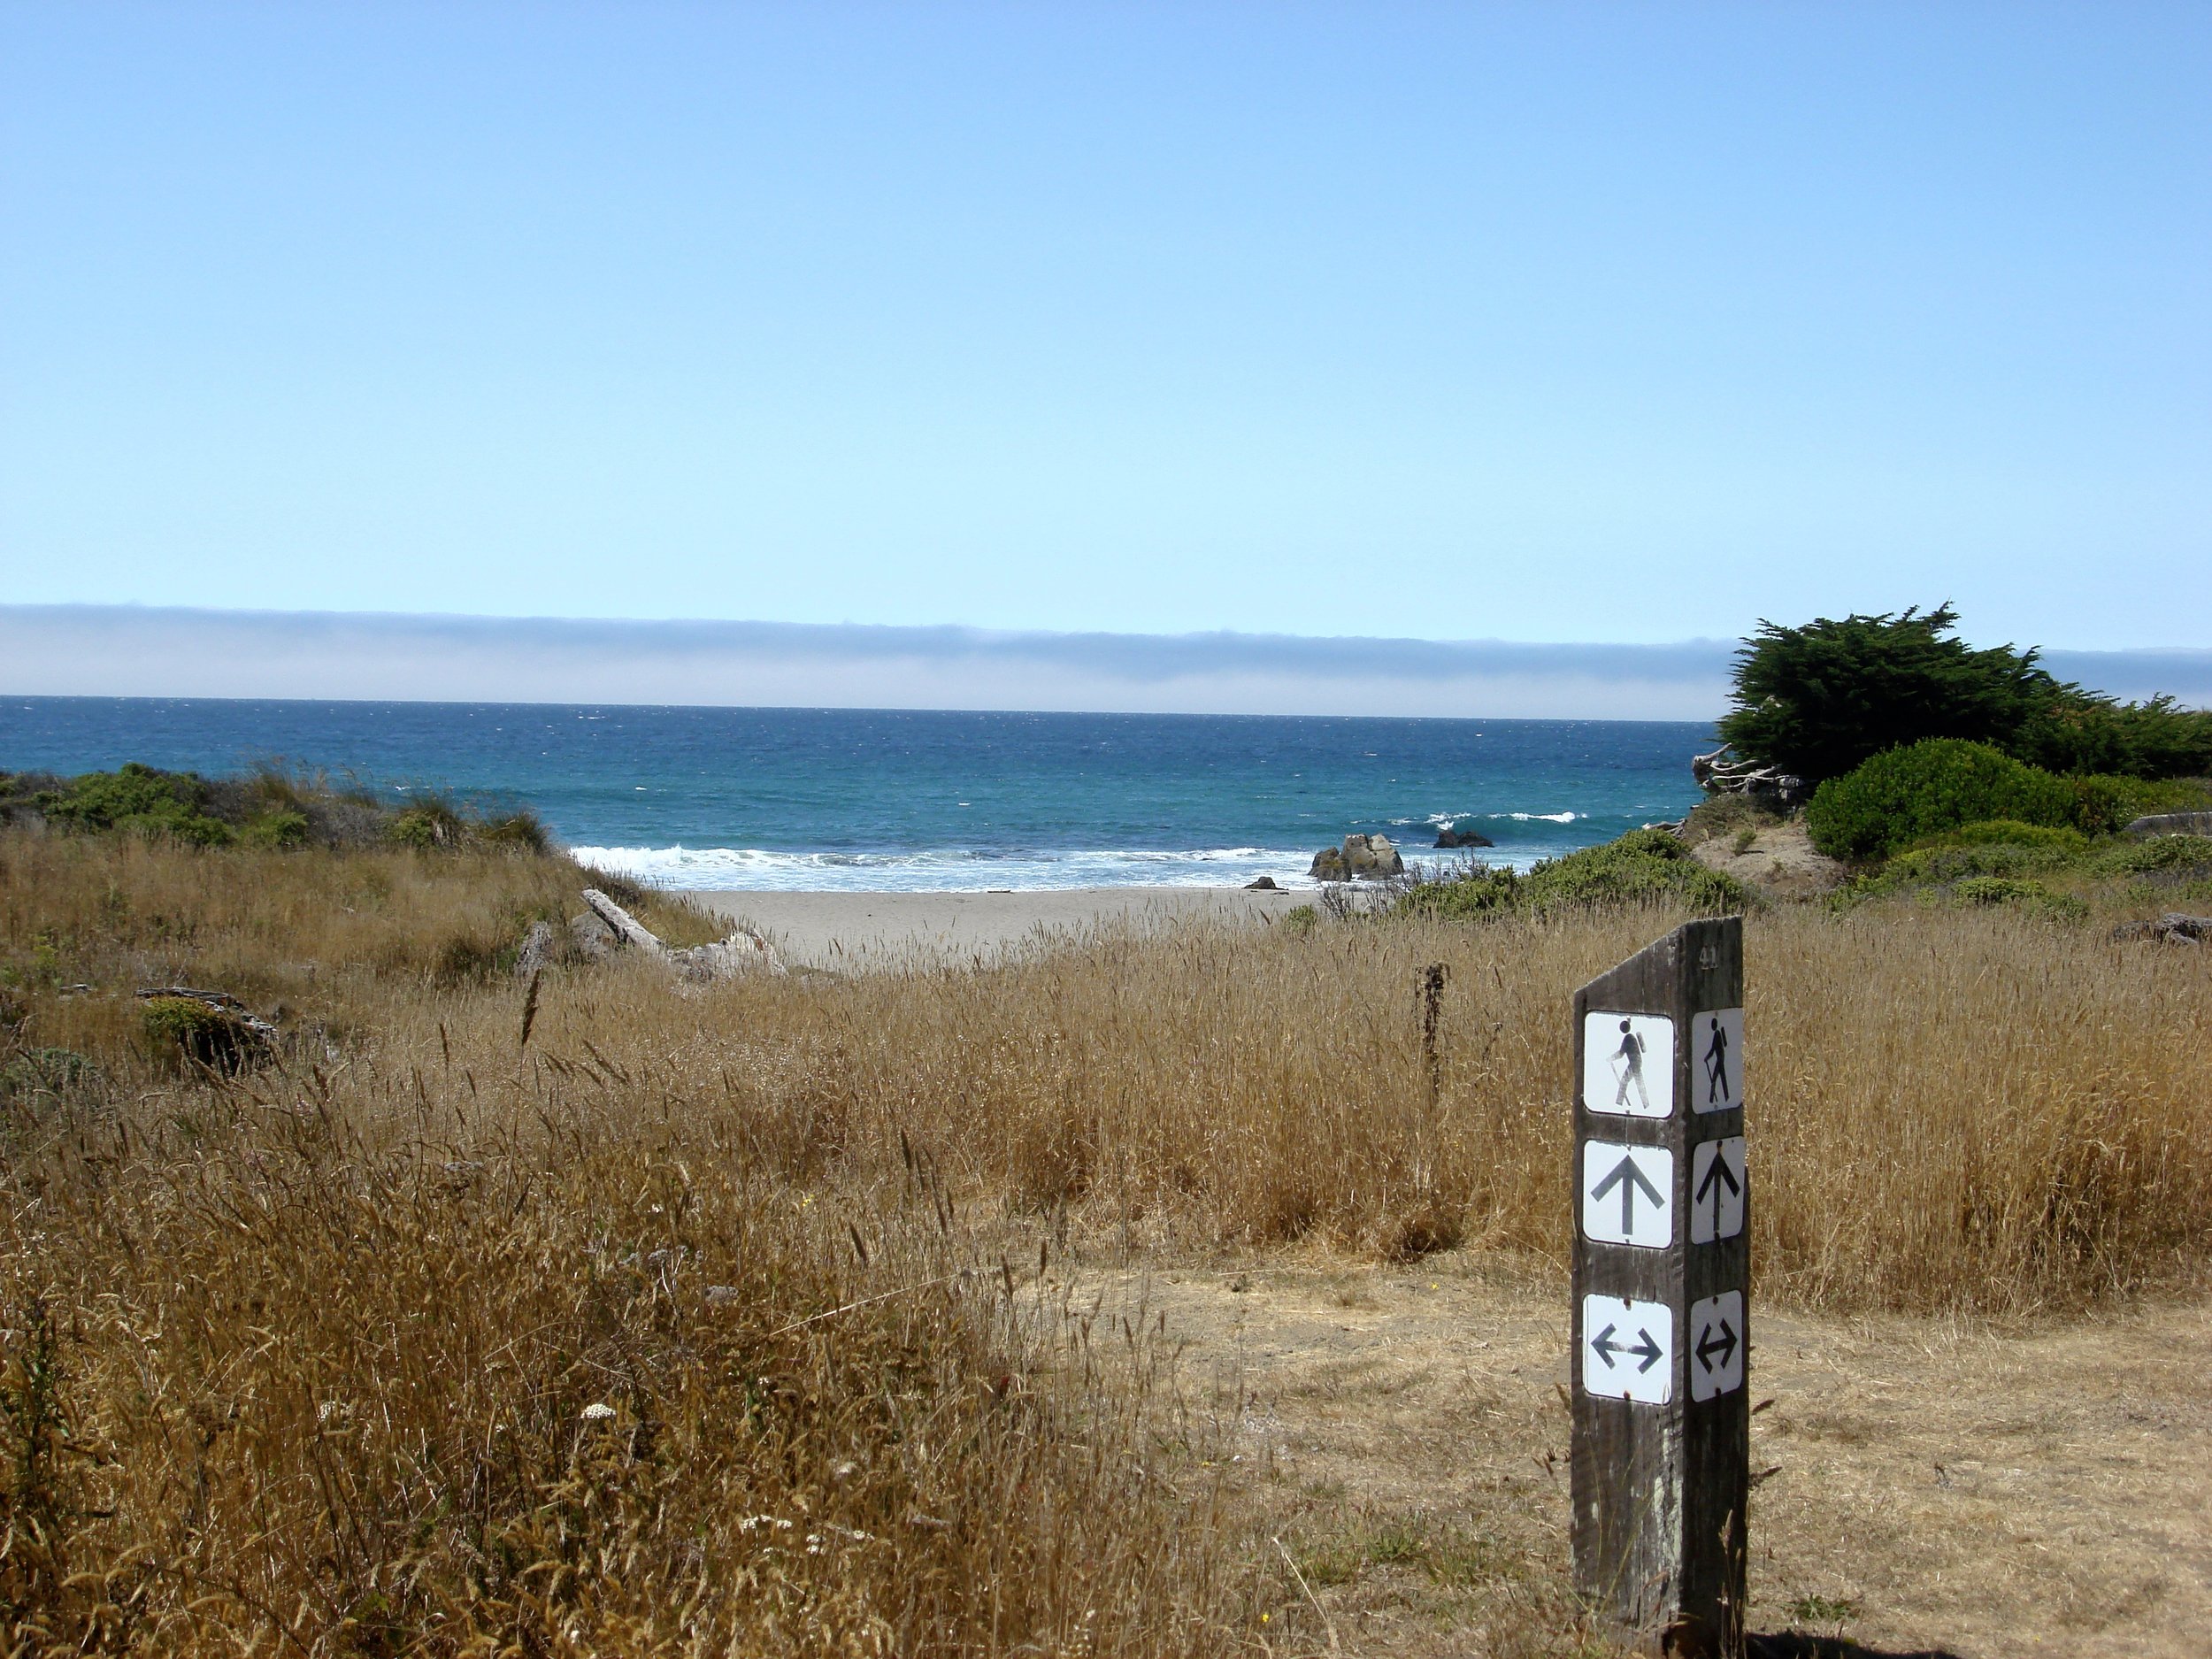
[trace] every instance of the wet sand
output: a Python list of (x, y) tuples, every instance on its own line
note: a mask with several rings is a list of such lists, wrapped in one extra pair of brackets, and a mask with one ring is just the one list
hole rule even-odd
[(838, 969), (872, 959), (987, 957), (1008, 946), (1042, 934), (1063, 934), (1100, 921), (1127, 918), (1146, 926), (1166, 926), (1202, 916), (1257, 926), (1316, 897), (1311, 891), (1253, 891), (1234, 887), (1118, 887), (1056, 890), (910, 893), (694, 891), (683, 895), (717, 913), (762, 930), (790, 965)]

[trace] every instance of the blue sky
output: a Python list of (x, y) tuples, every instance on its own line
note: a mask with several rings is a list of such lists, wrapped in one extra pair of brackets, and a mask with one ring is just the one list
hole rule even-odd
[(2212, 642), (2212, 7), (1995, 5), (192, 5), (13, 4), (0, 11), (0, 601), (1084, 630), (1642, 642), (1736, 636), (1755, 623), (1955, 599), (1970, 636), (2096, 650)]

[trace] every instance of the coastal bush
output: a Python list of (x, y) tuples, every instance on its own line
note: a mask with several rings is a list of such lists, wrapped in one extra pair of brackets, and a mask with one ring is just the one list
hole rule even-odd
[(305, 845), (309, 836), (310, 822), (305, 813), (292, 809), (279, 808), (263, 813), (247, 825), (240, 838), (247, 846), (266, 849), (279, 849)]
[(164, 996), (146, 1000), (141, 1016), (145, 1034), (157, 1054), (226, 1073), (238, 1071), (262, 1056), (263, 1039), (235, 1014), (193, 997)]
[(2084, 856), (2090, 847), (2089, 838), (2077, 828), (2031, 824), (2013, 819), (1993, 819), (1969, 823), (1917, 841), (1909, 851), (1932, 851), (1961, 847), (2001, 846), (2036, 849), (2070, 860)]
[(127, 763), (115, 772), (85, 774), (35, 798), (49, 822), (81, 832), (121, 831), (204, 847), (225, 845), (234, 837), (231, 826), (203, 812), (207, 786), (189, 774), (163, 772), (137, 763)]
[(1884, 751), (1845, 775), (1822, 783), (1806, 809), (1807, 830), (1815, 847), (1828, 856), (1859, 861), (1878, 857), (1914, 841), (1974, 822), (2003, 819), (2049, 826), (2071, 826), (2077, 802), (2066, 782), (1981, 743), (1939, 738)]

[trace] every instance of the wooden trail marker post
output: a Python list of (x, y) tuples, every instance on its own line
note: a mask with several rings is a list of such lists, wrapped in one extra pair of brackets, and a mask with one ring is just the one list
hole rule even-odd
[(1571, 1534), (1577, 1589), (1594, 1613), (1647, 1651), (1724, 1659), (1741, 1655), (1748, 1480), (1747, 1189), (1744, 1152), (1741, 918), (1690, 922), (1585, 987), (1574, 996), (1576, 1245), (1573, 1256)]

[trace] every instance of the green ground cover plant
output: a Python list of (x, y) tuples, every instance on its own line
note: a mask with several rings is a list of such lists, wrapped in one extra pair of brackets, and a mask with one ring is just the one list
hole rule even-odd
[(1679, 905), (1696, 914), (1724, 914), (1744, 910), (1755, 902), (1742, 884), (1697, 862), (1682, 839), (1664, 828), (1634, 830), (1614, 841), (1539, 863), (1524, 876), (1506, 867), (1478, 864), (1443, 879), (1418, 881), (1394, 902), (1394, 914), (1448, 919), (1469, 919), (1512, 913), (1542, 915), (1566, 910), (1645, 903)]
[(551, 835), (533, 810), (505, 806), (485, 808), (436, 791), (415, 791), (400, 805), (355, 781), (340, 782), (273, 761), (238, 776), (213, 779), (129, 762), (115, 771), (65, 778), (51, 774), (0, 772), (0, 827), (14, 822), (74, 833), (122, 833), (204, 848), (240, 845), (264, 850), (385, 844), (426, 851), (477, 846), (543, 853), (552, 849)]

